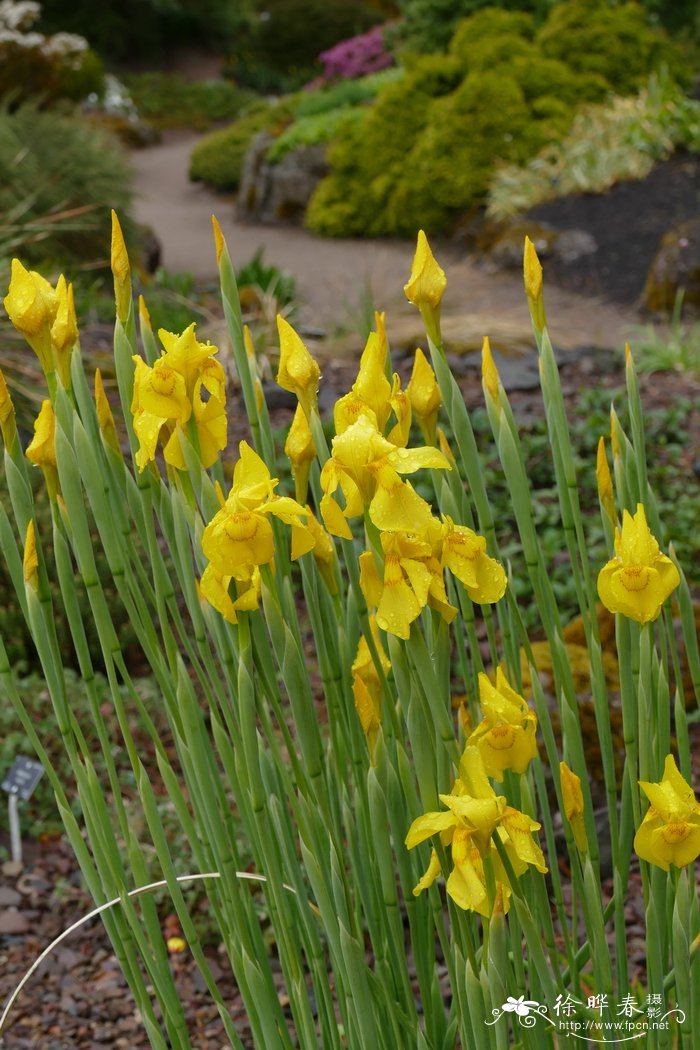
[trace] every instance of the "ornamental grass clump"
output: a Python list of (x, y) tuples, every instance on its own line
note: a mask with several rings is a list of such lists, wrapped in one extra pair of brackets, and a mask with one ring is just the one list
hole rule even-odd
[[(527, 242), (525, 272), (562, 523), (561, 537), (579, 607), (581, 639), (574, 644), (560, 612), (538, 536), (528, 474), (512, 409), (486, 339), (483, 356), (483, 396), (523, 552), (505, 560), (470, 417), (441, 345), (440, 308), (447, 281), (422, 233), (406, 293), (421, 313), (428, 333), (406, 387), (391, 365), (390, 321), (378, 313), (352, 386), (322, 422), (317, 403), (322, 369), (291, 325), (280, 317), (278, 382), (297, 396), (298, 408), (283, 440), (271, 428), (251, 334), (243, 327), (229, 248), (213, 223), (222, 297), (250, 432), (239, 444), (232, 479), (221, 463), (231, 406), (217, 350), (194, 331), (152, 333), (146, 303), (132, 303), (129, 263), (115, 217), (112, 257), (117, 308), (113, 351), (121, 410), (108, 403), (100, 376), (86, 377), (66, 281), (54, 287), (16, 262), (5, 309), (40, 357), (48, 390), (29, 449), (19, 443), (10, 391), (0, 382), (5, 478), (13, 514), (0, 511), (0, 532), (7, 569), (35, 643), (73, 785), (53, 765), (0, 644), (0, 681), (52, 784), (66, 831), (154, 1049), (187, 1050), (198, 1043), (176, 991), (153, 889), (169, 894), (183, 933), (177, 948), (190, 953), (220, 1017), (222, 1036), (230, 1047), (435, 1050), (560, 1046), (568, 1035), (612, 1043), (640, 1033), (649, 1047), (691, 1048), (700, 1024), (700, 920), (693, 871), (700, 849), (700, 810), (692, 786), (691, 737), (697, 731), (700, 665), (691, 594), (648, 485), (643, 421), (632, 354), (626, 355), (629, 433), (613, 411), (595, 463), (609, 562), (591, 563), (566, 412), (548, 331), (539, 261)], [(119, 645), (96, 556), (99, 551), (162, 698), (158, 725), (144, 703)], [(251, 1032), (243, 1034), (219, 988), (182, 886), (201, 887), (221, 952), (228, 956)], [(76, 580), (85, 587), (112, 706), (132, 772), (128, 808), (105, 719), (104, 687), (97, 693)], [(71, 708), (54, 619), (58, 602), (70, 628), (88, 701), (79, 716)], [(52, 521), (35, 514), (30, 479), (37, 466), (45, 475)], [(645, 918), (646, 962), (641, 968), (628, 928), (631, 907)], [(533, 594), (529, 635), (511, 583), (526, 574)], [(614, 615), (615, 675), (601, 635), (601, 606)], [(0, 1031), (11, 1030), (18, 986), (0, 1018)], [(43, 549), (51, 542), (58, 586), (49, 577)], [(279, 455), (290, 461), (293, 482), (281, 478)], [(582, 720), (584, 698), (594, 709), (594, 724)], [(620, 709), (623, 747), (612, 721)]]

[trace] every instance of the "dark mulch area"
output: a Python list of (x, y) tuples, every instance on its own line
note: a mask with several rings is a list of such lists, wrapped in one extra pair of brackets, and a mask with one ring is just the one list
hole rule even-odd
[(592, 234), (598, 246), (598, 251), (569, 262), (555, 257), (547, 260), (547, 279), (569, 290), (626, 304), (637, 303), (642, 295), (647, 274), (663, 235), (672, 227), (700, 215), (700, 156), (679, 152), (668, 160), (657, 165), (646, 178), (618, 183), (605, 193), (571, 195), (539, 205), (527, 213), (527, 218), (560, 229), (580, 229)]

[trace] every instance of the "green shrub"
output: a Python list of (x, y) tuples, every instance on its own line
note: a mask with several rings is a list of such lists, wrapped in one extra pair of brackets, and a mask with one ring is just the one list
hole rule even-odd
[(456, 56), (467, 69), (479, 68), (484, 65), (478, 58), (479, 46), (494, 44), (506, 37), (509, 46), (513, 46), (514, 38), (525, 41), (533, 41), (535, 34), (535, 26), (531, 15), (521, 11), (515, 12), (489, 6), (483, 10), (457, 22), (448, 50), (449, 54)]
[(280, 136), (276, 138), (267, 152), (267, 159), (273, 162), (278, 162), (289, 152), (297, 147), (324, 145), (340, 135), (346, 135), (349, 129), (361, 122), (363, 115), (361, 108), (348, 105), (299, 119), (284, 130)]
[(244, 116), (229, 127), (212, 132), (201, 139), (193, 150), (190, 159), (189, 177), (193, 181), (201, 181), (220, 191), (235, 191), (239, 185), (244, 158), (254, 136), (261, 131), (277, 128), (281, 131), (292, 120), (293, 108), (293, 99), (271, 105), (262, 103), (254, 107)]
[(97, 262), (108, 265), (109, 259), (105, 257), (105, 244), (109, 244), (111, 227), (110, 208), (118, 210), (128, 230), (128, 210), (131, 198), (126, 162), (117, 141), (78, 116), (38, 110), (34, 103), (25, 103), (13, 112), (0, 107), (0, 257), (5, 252), (21, 255), (26, 265), (47, 259), (60, 265), (70, 264), (91, 267)]
[[(470, 74), (453, 94), (432, 103), (427, 127), (406, 160), (409, 177), (402, 179), (390, 198), (386, 214), (387, 224), (397, 232), (413, 236), (420, 225), (431, 231), (442, 230), (451, 215), (465, 209), (485, 194), (495, 161), (527, 156), (538, 146), (538, 123), (534, 122), (522, 91), (514, 79), (498, 71), (486, 72), (479, 71)], [(454, 136), (457, 127), (464, 129), (462, 136)]]
[(301, 94), (296, 110), (297, 118), (312, 117), (342, 107), (358, 105), (373, 100), (380, 91), (402, 79), (404, 72), (400, 67), (395, 67), (355, 79), (347, 79), (331, 86)]
[[(396, 43), (409, 51), (418, 53), (444, 51), (448, 46), (458, 23), (485, 8), (494, 9), (494, 0), (401, 0), (400, 4), (404, 17), (395, 30)], [(497, 14), (508, 18), (513, 11), (517, 20), (521, 12), (531, 12), (544, 18), (553, 0), (501, 0)]]
[(418, 60), (402, 81), (383, 92), (358, 125), (345, 130), (343, 137), (331, 145), (328, 156), (335, 173), (320, 183), (310, 200), (305, 219), (307, 226), (316, 232), (329, 236), (380, 235), (393, 231), (388, 226), (385, 211), (394, 188), (404, 175), (407, 158), (421, 129), (427, 124), (434, 95), (451, 91), (461, 78), (456, 62), (445, 61), (441, 56)]
[(178, 75), (155, 72), (128, 75), (125, 82), (141, 117), (160, 129), (186, 127), (202, 130), (217, 122), (232, 121), (252, 102), (254, 97), (251, 93), (224, 79), (200, 81), (189, 81)]
[(665, 66), (674, 78), (682, 82), (689, 81), (692, 71), (684, 54), (670, 39), (662, 29), (648, 25), (643, 7), (631, 2), (612, 7), (604, 0), (569, 0), (556, 6), (538, 33), (537, 42), (545, 56), (562, 60), (577, 73), (601, 75), (616, 94), (632, 94), (642, 86), (652, 70)]

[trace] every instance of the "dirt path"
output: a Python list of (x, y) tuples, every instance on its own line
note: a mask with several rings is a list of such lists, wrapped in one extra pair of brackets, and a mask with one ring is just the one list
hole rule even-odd
[[(332, 240), (318, 238), (300, 229), (243, 224), (235, 220), (232, 198), (214, 194), (199, 184), (189, 183), (187, 175), (189, 155), (197, 136), (178, 134), (167, 136), (161, 144), (132, 154), (136, 220), (151, 226), (162, 243), (162, 263), (167, 269), (191, 271), (198, 279), (216, 276), (210, 218), (212, 211), (218, 216), (236, 266), (248, 261), (260, 247), (264, 247), (265, 261), (289, 271), (296, 279), (305, 323), (332, 330), (359, 315), (368, 302), (388, 313), (389, 320), (416, 312), (405, 301), (402, 289), (410, 271), (414, 244), (397, 240)], [(529, 332), (529, 317), (519, 274), (487, 273), (452, 245), (433, 244), (435, 252), (448, 274), (448, 288), (443, 305), (445, 316), (493, 335), (493, 330)], [(547, 286), (547, 301), (553, 337), (562, 347), (590, 345), (621, 348), (630, 328), (640, 320), (634, 311)]]

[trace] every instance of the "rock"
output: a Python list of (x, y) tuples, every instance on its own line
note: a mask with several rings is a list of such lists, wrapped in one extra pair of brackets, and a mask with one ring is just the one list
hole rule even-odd
[(519, 220), (509, 225), (501, 224), (492, 228), (490, 238), (481, 237), (480, 248), (495, 267), (510, 270), (521, 270), (523, 263), (523, 252), (525, 236), (528, 236), (533, 243), (540, 259), (545, 259), (552, 255), (554, 242), (559, 234), (552, 226)]
[(264, 223), (286, 223), (300, 225), (309, 199), (318, 182), (328, 173), (329, 167), (325, 159), (326, 146), (302, 146), (290, 151), (279, 162), (273, 163), (266, 159), (267, 151), (275, 138), (267, 132), (262, 132), (254, 137), (244, 161), (236, 210), (239, 219)]
[(4, 886), (0, 886), (0, 907), (15, 907), (19, 905), (21, 901), (21, 895), (10, 887)]
[(29, 928), (29, 923), (24, 914), (13, 907), (1, 910), (0, 915), (0, 936), (14, 935), (26, 932)]
[(570, 264), (576, 262), (583, 257), (594, 254), (598, 247), (595, 239), (591, 233), (580, 229), (569, 229), (557, 231), (552, 247), (551, 254), (566, 264)]
[(598, 247), (595, 238), (587, 231), (580, 229), (558, 229), (547, 224), (520, 220), (508, 225), (501, 224), (486, 227), (479, 243), (480, 250), (485, 253), (490, 262), (499, 268), (520, 271), (523, 263), (523, 250), (525, 235), (531, 239), (541, 260), (556, 259), (565, 265), (577, 262), (582, 258), (594, 254)]
[(684, 309), (691, 308), (693, 312), (700, 312), (700, 218), (695, 218), (674, 227), (664, 234), (647, 276), (643, 296), (645, 308), (653, 312), (672, 312), (678, 295), (682, 290)]

